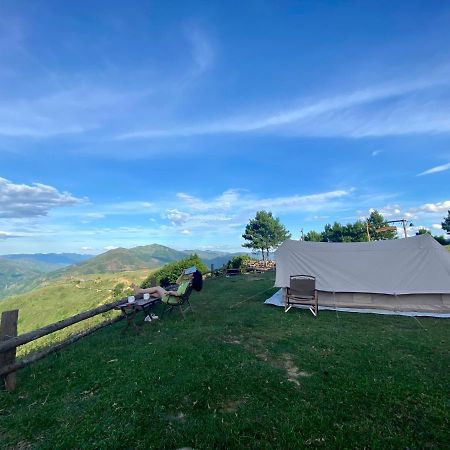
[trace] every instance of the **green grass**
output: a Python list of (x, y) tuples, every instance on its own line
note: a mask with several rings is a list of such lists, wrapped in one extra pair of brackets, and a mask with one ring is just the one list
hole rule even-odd
[(197, 449), (281, 448), (447, 448), (449, 441), (449, 322), (443, 319), (396, 317), (322, 312), (317, 320), (308, 312), (295, 310), (285, 314), (282, 309), (263, 305), (262, 301), (272, 292), (272, 274), (209, 280), (202, 292), (191, 295), (195, 311), (183, 321), (175, 312), (158, 323), (142, 324), (142, 335), (120, 333), (125, 323), (117, 323), (19, 372), (17, 390), (13, 393), (0, 392), (0, 438), (3, 448), (100, 448), (149, 449), (190, 447)]

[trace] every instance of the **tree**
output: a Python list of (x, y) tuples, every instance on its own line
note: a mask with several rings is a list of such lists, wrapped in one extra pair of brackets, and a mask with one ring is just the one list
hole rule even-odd
[(369, 230), (371, 240), (392, 239), (396, 237), (396, 231), (379, 232), (375, 231), (380, 228), (388, 225), (388, 224), (382, 215), (376, 211), (373, 211), (367, 221), (358, 220), (353, 223), (348, 223), (344, 225), (336, 221), (332, 224), (325, 224), (323, 232), (318, 232), (313, 230), (308, 232), (305, 236), (305, 241), (328, 242), (363, 242), (368, 241), (367, 227)]
[(257, 260), (248, 255), (241, 255), (237, 256), (233, 256), (226, 264), (226, 268), (229, 269), (241, 269), (241, 270), (245, 267), (251, 262), (256, 262)]
[(447, 215), (448, 216), (444, 218), (442, 224), (441, 222), (442, 229), (448, 232), (450, 232), (450, 210), (449, 210)]
[(360, 220), (355, 221), (357, 222), (347, 224), (343, 230), (343, 235), (344, 233), (343, 240), (345, 242), (363, 242), (368, 241), (366, 223)]
[(320, 240), (327, 242), (362, 242), (368, 240), (367, 236), (366, 223), (358, 219), (356, 222), (343, 225), (335, 221), (333, 225), (327, 224), (325, 225), (324, 230), (321, 234), (322, 239)]
[(371, 213), (368, 219), (368, 223), (371, 240), (382, 240), (393, 239), (397, 237), (397, 232), (393, 231), (377, 232), (376, 230), (382, 227), (385, 227), (389, 225), (382, 215), (378, 211), (374, 210)]
[(323, 234), (313, 230), (312, 230), (305, 234), (304, 240), (307, 241), (319, 242), (323, 241)]
[(324, 230), (322, 234), (323, 236), (323, 240), (327, 242), (343, 242), (343, 225), (335, 221), (333, 225), (327, 224), (325, 225)]
[(249, 242), (242, 244), (243, 247), (250, 248), (256, 251), (261, 251), (262, 259), (268, 258), (269, 251), (278, 247), (282, 242), (291, 237), (291, 235), (281, 223), (278, 218), (273, 217), (272, 213), (263, 210), (257, 212), (255, 218), (249, 221), (242, 236), (242, 237)]
[(449, 244), (449, 241), (447, 241), (444, 235), (439, 235), (441, 236), (433, 236), (436, 241), (442, 245), (444, 245), (444, 246)]

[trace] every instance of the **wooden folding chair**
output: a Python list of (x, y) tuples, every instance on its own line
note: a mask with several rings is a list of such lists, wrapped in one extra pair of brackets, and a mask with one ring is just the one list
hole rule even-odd
[(185, 316), (185, 313), (190, 310), (193, 312), (192, 306), (189, 301), (189, 297), (193, 289), (190, 285), (188, 287), (183, 295), (179, 297), (175, 296), (170, 296), (166, 302), (163, 300), (162, 302), (164, 306), (162, 311), (161, 318), (163, 317), (166, 312), (170, 312), (177, 307), (179, 311), (184, 320)]
[(316, 287), (316, 280), (314, 276), (308, 275), (292, 275), (290, 278), (290, 286), (286, 288), (285, 301), (285, 312), (289, 311), (293, 306), (300, 305), (309, 305), (309, 309), (315, 317), (317, 317), (318, 311), (318, 297)]

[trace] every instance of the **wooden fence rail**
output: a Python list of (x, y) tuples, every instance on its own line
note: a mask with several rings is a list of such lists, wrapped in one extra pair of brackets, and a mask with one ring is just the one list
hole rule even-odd
[(2, 353), (13, 348), (20, 346), (44, 336), (79, 322), (95, 316), (113, 309), (119, 304), (125, 302), (125, 298), (121, 300), (92, 309), (43, 327), (39, 329), (9, 339), (0, 343), (0, 353)]
[(24, 357), (17, 361), (8, 365), (1, 367), (0, 365), (0, 377), (16, 371), (53, 353), (100, 329), (110, 325), (122, 319), (122, 315), (113, 319), (103, 322), (93, 327), (71, 336), (60, 343), (47, 347), (41, 351), (32, 353), (31, 355)]

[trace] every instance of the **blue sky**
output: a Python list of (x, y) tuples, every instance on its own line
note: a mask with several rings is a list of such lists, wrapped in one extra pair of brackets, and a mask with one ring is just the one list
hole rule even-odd
[(440, 223), (450, 208), (450, 5), (447, 1), (232, 1), (48, 1), (0, 1), (0, 253), (63, 252), (99, 253), (111, 248), (159, 243), (180, 249), (205, 248), (233, 251), (241, 249), (244, 226), (261, 208), (272, 211), (297, 239), (302, 229), (321, 230), (326, 223), (337, 221), (344, 223), (368, 216), (373, 208), (381, 211), (389, 220), (405, 218), (413, 222), (412, 235), (421, 226), (441, 235)]

